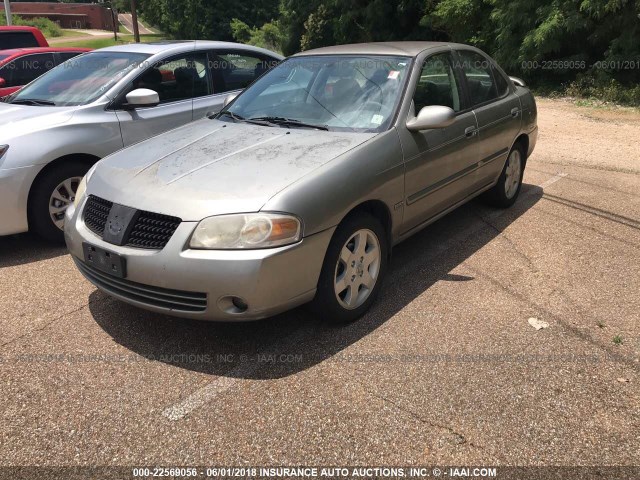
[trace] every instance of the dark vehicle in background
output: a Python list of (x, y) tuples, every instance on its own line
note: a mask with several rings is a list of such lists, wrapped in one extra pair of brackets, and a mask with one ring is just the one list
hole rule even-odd
[(41, 31), (35, 27), (25, 26), (0, 26), (0, 50), (23, 48), (48, 47), (49, 45)]
[(91, 49), (81, 48), (54, 48), (47, 47), (43, 48), (28, 48), (12, 49), (0, 51), (0, 98), (4, 97), (21, 89), (21, 88), (58, 65), (78, 55), (91, 51)]

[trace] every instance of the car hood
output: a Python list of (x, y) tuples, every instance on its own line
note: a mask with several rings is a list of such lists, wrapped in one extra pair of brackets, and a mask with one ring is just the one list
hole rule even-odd
[(67, 122), (72, 117), (75, 107), (31, 106), (0, 103), (0, 140), (19, 136), (36, 131)]
[(270, 127), (205, 119), (187, 125), (120, 151), (99, 162), (88, 182), (87, 193), (124, 205), (139, 209), (178, 217), (185, 221), (198, 221), (205, 217), (227, 213), (259, 211), (270, 198), (305, 175), (375, 136), (373, 133), (329, 132), (309, 129)]

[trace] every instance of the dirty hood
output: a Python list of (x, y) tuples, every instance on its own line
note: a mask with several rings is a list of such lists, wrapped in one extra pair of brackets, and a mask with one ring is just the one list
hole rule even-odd
[(187, 125), (120, 151), (100, 161), (88, 181), (87, 193), (124, 205), (139, 209), (178, 217), (185, 221), (198, 221), (208, 216), (230, 213), (259, 211), (270, 198), (302, 177), (373, 137), (372, 133), (331, 132), (308, 129), (269, 127), (205, 119)]

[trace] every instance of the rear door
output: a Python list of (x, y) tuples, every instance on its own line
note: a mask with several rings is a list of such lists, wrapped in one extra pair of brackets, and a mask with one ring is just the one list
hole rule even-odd
[[(134, 80), (119, 94), (117, 99), (114, 103), (122, 134), (125, 147), (185, 124), (191, 122), (193, 118), (193, 106), (194, 96), (200, 97), (209, 93), (209, 83), (206, 53), (184, 53), (161, 61), (149, 67)], [(158, 93), (160, 102), (157, 106), (138, 108), (131, 110), (125, 108), (126, 94), (137, 88), (144, 88), (153, 90)]]
[(470, 101), (478, 122), (478, 138), (479, 166), (476, 172), (474, 181), (477, 188), (481, 188), (495, 181), (502, 171), (509, 151), (521, 127), (521, 108), (520, 101), (502, 72), (497, 68), (492, 60), (476, 51), (460, 49), (456, 52), (458, 56), (458, 62), (462, 69)]
[(435, 216), (466, 197), (471, 192), (473, 170), (477, 160), (477, 126), (474, 113), (466, 107), (460, 76), (453, 67), (453, 58), (450, 52), (433, 54), (424, 61), (413, 96), (414, 109), (416, 114), (425, 106), (434, 105), (443, 105), (452, 108), (457, 114), (455, 123), (445, 128), (412, 132), (401, 126), (401, 141), (406, 163), (405, 184), (405, 208), (403, 224), (403, 234)]

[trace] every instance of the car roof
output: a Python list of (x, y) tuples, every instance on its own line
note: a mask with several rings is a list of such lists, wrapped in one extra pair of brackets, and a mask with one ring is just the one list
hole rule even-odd
[(467, 45), (445, 42), (417, 41), (398, 41), (396, 42), (379, 42), (339, 45), (319, 48), (298, 53), (293, 56), (323, 55), (391, 55), (415, 57), (424, 51), (434, 48), (448, 46), (454, 48), (468, 47)]
[(152, 55), (169, 52), (178, 53), (193, 51), (195, 49), (227, 49), (231, 48), (259, 52), (280, 58), (284, 58), (282, 56), (273, 52), (257, 47), (231, 42), (200, 40), (176, 40), (174, 41), (163, 41), (121, 45), (104, 48), (97, 50), (103, 52), (118, 52), (141, 53)]
[(32, 26), (17, 26), (13, 25), (15, 26), (0, 26), (0, 31), (21, 31), (19, 30), (26, 31), (41, 31), (37, 28)]
[(30, 54), (37, 53), (44, 53), (67, 52), (86, 52), (91, 51), (91, 49), (85, 48), (63, 47), (33, 47), (29, 48), (19, 48), (0, 50), (2, 55), (14, 56)]

